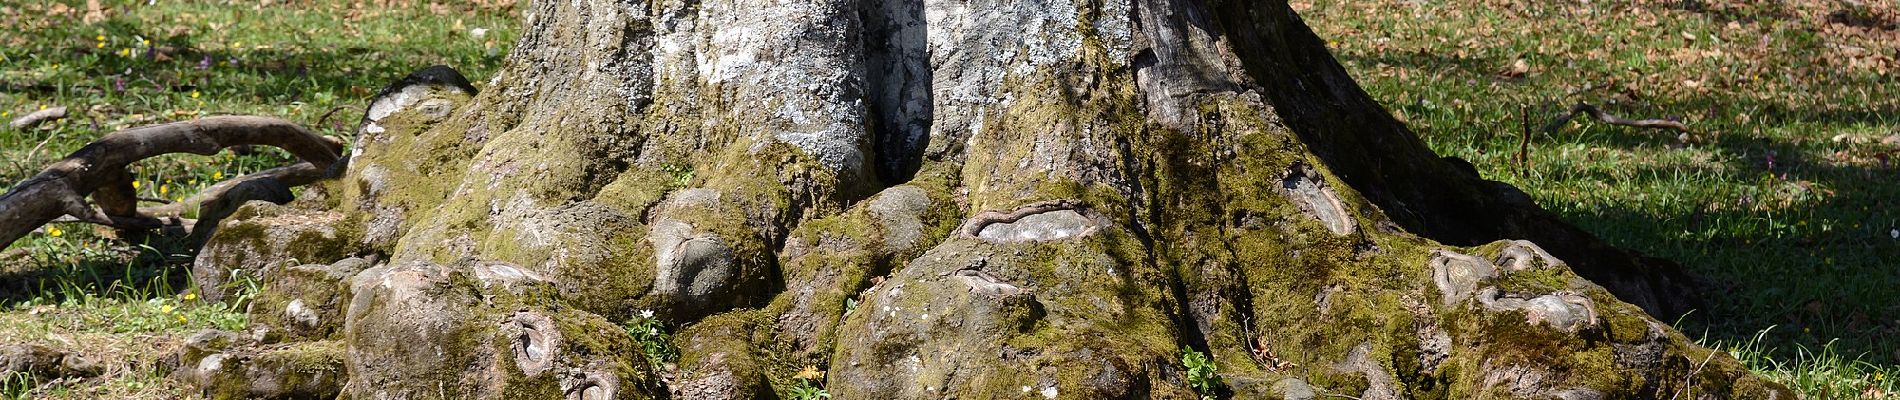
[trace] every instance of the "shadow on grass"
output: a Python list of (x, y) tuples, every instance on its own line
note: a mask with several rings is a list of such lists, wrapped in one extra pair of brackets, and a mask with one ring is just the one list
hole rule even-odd
[[(1893, 233), (1899, 228), (1900, 170), (1891, 163), (1849, 163), (1821, 158), (1840, 152), (1894, 155), (1892, 150), (1870, 150), (1834, 141), (1827, 135), (1856, 127), (1900, 127), (1900, 109), (1890, 105), (1818, 109), (1747, 100), (1702, 98), (1656, 107), (1663, 109), (1710, 110), (1711, 130), (1730, 130), (1701, 144), (1728, 155), (1711, 168), (1638, 166), (1620, 178), (1652, 181), (1707, 178), (1742, 187), (1738, 194), (1717, 192), (1717, 199), (1700, 199), (1725, 204), (1668, 204), (1658, 208), (1625, 203), (1593, 208), (1546, 206), (1566, 219), (1612, 243), (1683, 263), (1707, 281), (1702, 294), (1711, 307), (1681, 325), (1687, 333), (1729, 343), (1745, 343), (1760, 334), (1761, 345), (1790, 355), (1798, 348), (1816, 351), (1831, 344), (1841, 354), (1884, 366), (1900, 365), (1900, 343), (1891, 339), (1900, 331), (1900, 242)], [(1596, 128), (1587, 133), (1545, 139), (1596, 147), (1634, 148), (1672, 141), (1657, 132), (1623, 128)], [(1553, 177), (1557, 180), (1614, 181), (1619, 178), (1600, 169)], [(1819, 137), (1803, 131), (1786, 138), (1753, 130), (1756, 125), (1830, 133)], [(1754, 125), (1725, 123), (1723, 117), (1744, 111), (1754, 117)], [(1634, 182), (1634, 186), (1669, 186), (1670, 182)], [(1694, 186), (1723, 186), (1713, 181)], [(1689, 193), (1690, 199), (1709, 195)]]
[(9, 308), (22, 303), (44, 303), (91, 296), (138, 300), (172, 296), (186, 291), (190, 286), (189, 272), (191, 257), (181, 256), (185, 249), (174, 243), (158, 243), (154, 246), (130, 246), (97, 238), (96, 242), (77, 244), (54, 244), (50, 241), (22, 244), (0, 255), (0, 309)]
[[(1562, 91), (1547, 82), (1521, 83), (1495, 75), (1502, 59), (1452, 56), (1424, 51), (1337, 54), (1363, 73), (1378, 64), (1415, 71), (1410, 79), (1366, 80), (1390, 107), (1412, 117), (1419, 132), (1440, 149), (1476, 150), (1475, 163), (1490, 163), (1489, 173), (1514, 170), (1507, 165), (1518, 144), (1520, 106), (1531, 109), (1532, 157), (1553, 157), (1545, 148), (1623, 149), (1637, 155), (1679, 145), (1676, 132), (1616, 127), (1585, 121), (1586, 128), (1566, 127), (1551, 135), (1536, 131), (1571, 102), (1590, 102), (1628, 118), (1681, 118), (1697, 131), (1690, 144), (1716, 155), (1707, 165), (1600, 165), (1540, 169), (1543, 178), (1504, 178), (1540, 195), (1546, 209), (1613, 244), (1679, 262), (1706, 280), (1702, 295), (1710, 307), (1682, 321), (1681, 328), (1690, 335), (1728, 343), (1745, 343), (1761, 334), (1759, 345), (1787, 357), (1802, 348), (1813, 353), (1831, 344), (1838, 353), (1889, 368), (1900, 364), (1900, 305), (1900, 243), (1893, 235), (1900, 221), (1900, 150), (1837, 142), (1833, 135), (1853, 132), (1862, 138), (1900, 134), (1900, 104), (1877, 100), (1897, 84), (1894, 77), (1833, 74), (1802, 76), (1794, 92), (1808, 92), (1801, 105), (1778, 98), (1761, 99), (1747, 89), (1719, 88), (1703, 94), (1652, 97), (1599, 90), (1569, 95), (1533, 93)], [(1679, 197), (1668, 201), (1625, 201), (1581, 207), (1563, 203), (1567, 186), (1592, 181), (1637, 188), (1632, 194)], [(1466, 101), (1465, 109), (1416, 101), (1391, 104), (1390, 94), (1422, 91)], [(1721, 21), (1792, 18), (1789, 14), (1707, 9), (1708, 15)], [(1844, 153), (1865, 158), (1884, 153), (1891, 163), (1845, 162), (1828, 158)], [(1869, 104), (1847, 98), (1857, 93), (1876, 100)], [(1789, 198), (1789, 204), (1762, 204)]]

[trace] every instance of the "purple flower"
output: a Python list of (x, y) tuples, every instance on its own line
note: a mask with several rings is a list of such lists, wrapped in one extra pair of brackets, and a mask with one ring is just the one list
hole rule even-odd
[(230, 65), (234, 68), (238, 67), (239, 63), (238, 59), (234, 57), (229, 60)]
[(114, 79), (114, 83), (113, 88), (114, 86), (115, 91), (121, 92), (125, 91), (125, 83), (123, 78), (119, 77)]
[(202, 70), (206, 70), (210, 68), (212, 60), (207, 54), (201, 60), (198, 65), (197, 69)]

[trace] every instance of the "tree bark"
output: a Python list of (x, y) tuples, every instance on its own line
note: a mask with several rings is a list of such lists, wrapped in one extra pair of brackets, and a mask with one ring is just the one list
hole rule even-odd
[[(323, 186), (327, 199), (280, 207), (257, 203), (230, 217), (199, 256), (200, 290), (217, 290), (235, 270), (264, 282), (251, 308), (254, 325), (324, 354), (347, 373), (339, 391), (350, 398), (772, 398), (802, 384), (825, 387), (836, 398), (1445, 398), (1793, 398), (1785, 388), (1750, 375), (1732, 357), (1696, 345), (1650, 315), (1674, 316), (1694, 305), (1673, 265), (1612, 248), (1541, 210), (1522, 193), (1444, 162), (1360, 89), (1284, 1), (1148, 0), (926, 1), (586, 0), (530, 2), (510, 61), (478, 95), (451, 72), (433, 69), (396, 83), (373, 102), (343, 179)], [(621, 326), (651, 313), (674, 329), (680, 357), (651, 363)], [(270, 366), (274, 348), (246, 352), (197, 346), (182, 365), (222, 353)], [(1188, 378), (1187, 352), (1211, 355), (1218, 384)], [(829, 373), (815, 382), (795, 376), (807, 365)]]

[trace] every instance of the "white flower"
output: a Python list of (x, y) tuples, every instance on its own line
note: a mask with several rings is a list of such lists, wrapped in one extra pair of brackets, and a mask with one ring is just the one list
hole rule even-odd
[(658, 332), (657, 328), (650, 327), (649, 330), (649, 334), (652, 335), (658, 335), (659, 332)]
[(1021, 392), (1024, 393), (1030, 393), (1033, 389), (1029, 386), (1022, 386), (1021, 388)]
[(1055, 399), (1058, 394), (1058, 389), (1054, 386), (1049, 386), (1041, 390), (1041, 393), (1044, 398), (1051, 399)]
[(1890, 230), (1890, 236), (1895, 239), (1900, 239), (1900, 229), (1894, 229)]
[(478, 39), (484, 38), (486, 33), (489, 30), (485, 28), (474, 28), (470, 30), (470, 34), (473, 38)]
[(653, 318), (654, 314), (653, 310), (642, 310), (639, 315), (643, 318), (649, 319)]

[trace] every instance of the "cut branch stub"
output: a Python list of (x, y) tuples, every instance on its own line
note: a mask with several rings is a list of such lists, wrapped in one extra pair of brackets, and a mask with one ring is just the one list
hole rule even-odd
[(581, 379), (574, 379), (570, 382), (564, 382), (566, 400), (609, 400), (618, 398), (620, 378), (609, 371), (587, 371)]
[[(283, 148), (307, 163), (309, 167), (294, 167), (273, 173), (253, 175), (272, 178), (288, 185), (307, 183), (322, 176), (306, 172), (326, 170), (339, 160), (341, 143), (318, 135), (298, 125), (276, 118), (252, 116), (220, 116), (195, 120), (140, 127), (115, 132), (85, 146), (0, 195), (0, 245), (9, 244), (34, 229), (63, 215), (71, 215), (79, 220), (124, 229), (151, 229), (164, 226), (165, 222), (137, 209), (126, 166), (139, 160), (171, 153), (211, 155), (227, 147), (242, 145), (268, 145)], [(211, 198), (226, 198), (232, 186), (215, 185)], [(84, 200), (90, 195), (100, 204), (96, 209)], [(227, 200), (239, 205), (243, 201)]]
[(1325, 179), (1313, 167), (1303, 164), (1297, 164), (1290, 168), (1286, 176), (1282, 180), (1280, 190), (1305, 213), (1316, 219), (1335, 235), (1350, 235), (1357, 231), (1357, 223), (1348, 211), (1336, 192), (1327, 185)]
[(1434, 281), (1442, 294), (1443, 304), (1450, 305), (1463, 300), (1477, 291), (1482, 283), (1498, 275), (1495, 266), (1481, 258), (1444, 250), (1434, 251), (1430, 264)]
[(1497, 259), (1496, 265), (1507, 271), (1514, 272), (1540, 268), (1563, 267), (1567, 265), (1532, 242), (1521, 240), (1510, 240), (1501, 251)]
[(512, 348), (517, 366), (528, 377), (536, 377), (553, 367), (555, 356), (554, 352), (559, 348), (561, 339), (559, 332), (555, 329), (553, 321), (540, 314), (526, 311), (514, 314), (505, 329), (515, 331)]

